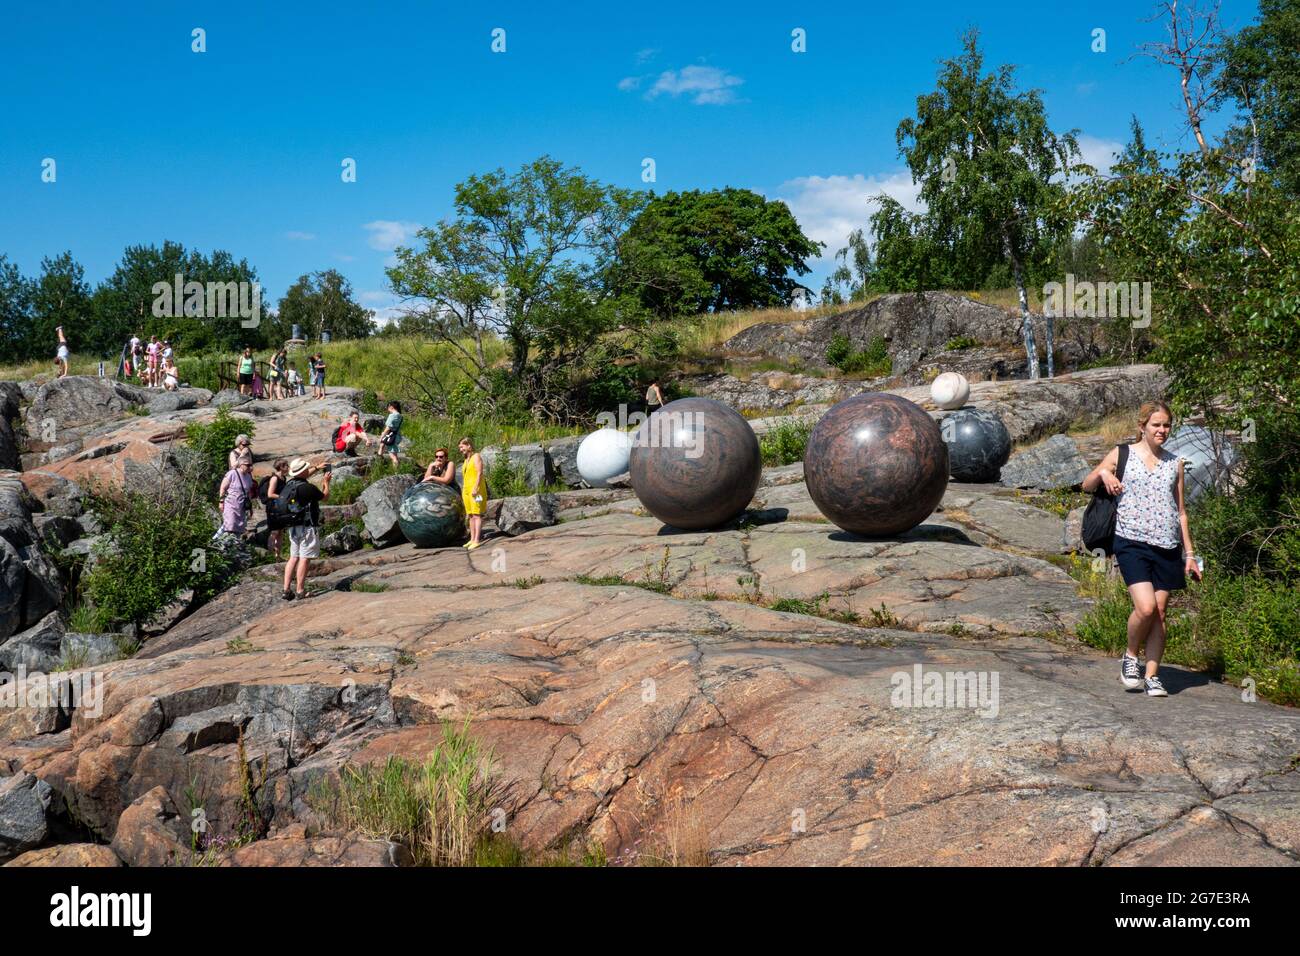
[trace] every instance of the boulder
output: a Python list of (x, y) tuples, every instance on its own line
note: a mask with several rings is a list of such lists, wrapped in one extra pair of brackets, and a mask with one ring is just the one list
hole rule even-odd
[(26, 852), (16, 857), (4, 865), (8, 867), (53, 867), (64, 868), (75, 867), (79, 868), (90, 867), (122, 867), (122, 862), (109, 847), (97, 844), (84, 843), (60, 844)]
[(551, 468), (553, 475), (570, 488), (583, 487), (583, 480), (577, 469), (577, 450), (585, 436), (573, 436), (556, 440), (546, 444), (545, 448), (551, 462)]
[(23, 626), (31, 627), (52, 610), (58, 609), (63, 600), (65, 588), (58, 567), (35, 545), (18, 549), (26, 573), (24, 584)]
[(0, 859), (20, 854), (37, 847), (48, 837), (47, 813), (51, 802), (52, 790), (50, 786), (30, 773), (21, 772), (0, 779)]
[(76, 482), (56, 473), (37, 470), (23, 472), (19, 477), (32, 498), (44, 513), (77, 517), (83, 514), (85, 493), (81, 486)]
[(513, 467), (523, 473), (525, 481), (529, 487), (535, 488), (554, 481), (555, 476), (550, 459), (545, 449), (539, 444), (529, 444), (504, 448), (486, 448), (482, 453), (485, 468), (490, 472), (495, 462), (503, 454)]
[(8, 419), (0, 417), (0, 469), (18, 469), (21, 464), (21, 458), (15, 433)]
[(359, 550), (364, 546), (360, 531), (353, 524), (346, 524), (333, 533), (325, 536), (321, 543), (321, 547), (324, 552), (331, 555), (343, 555)]
[(1175, 431), (1166, 444), (1166, 450), (1187, 460), (1185, 467), (1185, 489), (1188, 503), (1192, 502), (1216, 486), (1226, 486), (1227, 479), (1239, 456), (1234, 445), (1222, 432), (1214, 432), (1198, 425), (1184, 424)]
[(62, 659), (62, 647), (66, 629), (57, 611), (51, 611), (37, 623), (0, 644), (0, 671), (14, 673), (21, 667), (30, 672), (50, 673), (57, 667)]
[(1067, 551), (1088, 552), (1082, 540), (1082, 527), (1083, 517), (1086, 507), (1073, 508), (1068, 514), (1065, 521), (1064, 544)]
[(1015, 488), (1049, 490), (1077, 488), (1092, 469), (1079, 452), (1075, 442), (1068, 435), (1058, 434), (1032, 447), (1013, 455), (1002, 467), (999, 480), (1002, 485)]
[(18, 383), (9, 381), (0, 381), (0, 420), (11, 421), (18, 417), (20, 406), (24, 399), (22, 386)]
[(166, 789), (158, 785), (146, 793), (125, 809), (119, 819), (111, 844), (112, 851), (129, 866), (157, 866), (178, 865), (188, 862), (192, 854), (189, 844), (189, 828), (187, 822), (183, 821)]
[(33, 520), (33, 524), (42, 544), (50, 551), (60, 551), (73, 541), (81, 537), (83, 532), (79, 519), (59, 514), (37, 514)]
[(188, 589), (179, 594), (171, 601), (156, 613), (152, 619), (143, 627), (143, 635), (148, 636), (156, 636), (164, 633), (185, 617), (193, 609), (194, 595), (194, 590)]
[(69, 376), (56, 379), (40, 387), (26, 412), (26, 431), (31, 440), (48, 446), (65, 443), (69, 434), (79, 438), (78, 432), (118, 418), (133, 405), (145, 405), (150, 401), (151, 395), (144, 390), (108, 379), (86, 376)]
[(365, 506), (364, 523), (365, 529), (375, 547), (384, 547), (401, 543), (406, 540), (399, 523), (399, 509), (403, 494), (416, 483), (414, 476), (400, 474), (386, 477), (369, 486), (357, 500)]
[(123, 635), (109, 633), (97, 634), (74, 632), (64, 634), (61, 651), (61, 659), (79, 667), (91, 667), (118, 660), (123, 657), (122, 646), (126, 639)]
[(553, 494), (540, 494), (524, 497), (514, 497), (503, 499), (496, 517), (497, 528), (504, 534), (513, 537), (535, 529), (552, 526), (557, 523), (558, 507), (558, 498)]
[(217, 865), (234, 867), (251, 866), (261, 867), (346, 866), (375, 867), (409, 866), (414, 862), (409, 850), (400, 844), (385, 840), (373, 840), (352, 836), (345, 837), (327, 836), (309, 837), (296, 834), (257, 841), (238, 849)]
[(212, 398), (210, 404), (215, 407), (226, 406), (238, 406), (253, 401), (251, 397), (241, 394), (237, 389), (223, 389), (215, 394)]

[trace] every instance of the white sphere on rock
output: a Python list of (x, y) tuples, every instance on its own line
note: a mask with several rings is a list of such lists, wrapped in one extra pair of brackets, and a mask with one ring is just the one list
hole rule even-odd
[(592, 487), (605, 487), (610, 480), (628, 471), (632, 438), (627, 432), (607, 427), (591, 433), (579, 445), (576, 456), (577, 469), (585, 482)]
[(936, 377), (931, 386), (931, 399), (940, 408), (949, 410), (963, 408), (970, 396), (970, 385), (965, 376), (956, 372), (945, 372)]

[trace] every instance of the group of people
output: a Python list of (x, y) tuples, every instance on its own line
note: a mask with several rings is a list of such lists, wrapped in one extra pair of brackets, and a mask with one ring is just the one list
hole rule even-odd
[[(275, 460), (271, 474), (258, 482), (253, 476), (253, 456), (250, 435), (239, 434), (228, 456), (228, 469), (219, 486), (218, 499), (223, 524), (214, 537), (246, 535), (248, 519), (259, 502), (270, 516), (273, 511), (292, 513), (293, 521), (285, 526), (271, 526), (267, 544), (270, 551), (278, 560), (286, 530), (290, 554), (284, 570), (282, 597), (287, 601), (306, 597), (304, 588), (310, 561), (320, 556), (321, 503), (328, 499), (333, 474), (331, 464), (315, 465), (303, 458)], [(457, 444), (463, 461), (459, 484), (447, 448), (438, 448), (420, 480), (451, 487), (460, 493), (468, 524), (469, 540), (462, 546), (471, 551), (481, 546), (483, 517), (489, 497), (483, 460), (468, 436)], [(381, 455), (388, 455), (394, 464), (398, 464), (402, 419), (400, 402), (390, 402), (385, 427), (376, 439), (366, 434), (359, 412), (354, 412), (335, 430), (334, 451), (356, 454), (358, 446), (377, 444)], [(319, 473), (323, 476), (319, 486), (308, 480)], [(287, 499), (283, 505), (275, 504), (281, 498)]]
[[(252, 397), (275, 400), (306, 395), (306, 383), (293, 362), (289, 359), (287, 349), (282, 347), (274, 353), (267, 365), (267, 373), (264, 381), (257, 367), (257, 362), (252, 349), (246, 347), (237, 363), (237, 380), (240, 393)], [(325, 362), (322, 354), (318, 352), (309, 357), (308, 375), (315, 398), (325, 398)]]
[[(175, 352), (170, 340), (161, 340), (154, 334), (146, 343), (138, 333), (133, 335), (123, 348), (120, 365), (120, 373), (127, 379), (136, 378), (144, 387), (157, 388), (173, 391), (180, 386), (180, 374), (176, 364)], [(60, 337), (62, 342), (62, 333), (60, 329)]]

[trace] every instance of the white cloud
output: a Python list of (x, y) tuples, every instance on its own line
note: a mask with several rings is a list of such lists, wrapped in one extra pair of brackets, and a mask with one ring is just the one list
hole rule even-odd
[(637, 89), (642, 81), (642, 77), (636, 76), (629, 76), (620, 80), (618, 84), (618, 90), (626, 92)]
[(877, 205), (869, 202), (871, 197), (884, 194), (893, 198), (910, 211), (918, 213), (923, 207), (919, 199), (919, 184), (913, 184), (909, 170), (901, 170), (889, 174), (812, 176), (800, 177), (788, 181), (779, 186), (778, 197), (787, 203), (806, 236), (826, 244), (819, 261), (829, 263), (836, 252), (846, 244), (848, 236), (854, 229), (865, 228)]
[(393, 293), (381, 290), (363, 290), (357, 294), (357, 300), (364, 306), (374, 312), (374, 322), (381, 328), (390, 323), (398, 320), (405, 312), (398, 304), (399, 300)]
[(312, 233), (300, 231), (289, 231), (284, 234), (286, 239), (297, 241), (310, 241), (315, 239), (316, 235)]
[(1094, 167), (1100, 175), (1108, 174), (1117, 156), (1124, 148), (1124, 144), (1116, 141), (1103, 139), (1085, 134), (1080, 134), (1078, 140), (1082, 161)]
[(334, 256), (338, 261), (347, 262), (352, 262), (356, 260), (354, 256), (342, 253), (335, 253)]
[(370, 231), (368, 242), (371, 248), (382, 251), (391, 251), (400, 245), (408, 243), (415, 235), (422, 226), (415, 222), (378, 220), (365, 224), (363, 228)]
[(720, 105), (736, 101), (735, 88), (743, 83), (742, 79), (716, 67), (692, 65), (677, 71), (670, 70), (662, 72), (645, 95), (647, 99), (653, 99), (663, 93), (675, 97), (687, 94), (696, 105)]
[(643, 63), (652, 58), (660, 52), (658, 48), (646, 48), (637, 52), (635, 57), (637, 65)]

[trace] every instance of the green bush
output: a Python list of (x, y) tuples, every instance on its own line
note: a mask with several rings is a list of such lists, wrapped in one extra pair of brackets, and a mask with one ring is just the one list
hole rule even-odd
[(203, 496), (180, 487), (167, 494), (154, 495), (129, 491), (112, 495), (91, 493), (91, 510), (97, 514), (113, 547), (103, 549), (93, 570), (86, 576), (84, 587), (105, 630), (123, 623), (144, 624), (181, 592), (193, 588), (196, 603), (202, 603), (218, 591), (226, 581), (231, 563), (223, 551), (210, 545), (217, 523)]
[(892, 369), (892, 362), (888, 354), (887, 344), (881, 336), (873, 339), (866, 349), (859, 351), (854, 349), (849, 339), (841, 333), (835, 333), (828, 344), (825, 355), (828, 363), (844, 373), (863, 374), (869, 377), (878, 377), (888, 375)]
[(250, 419), (234, 417), (227, 406), (220, 406), (213, 421), (206, 423), (194, 421), (186, 425), (186, 444), (203, 460), (202, 474), (198, 477), (205, 485), (216, 486), (228, 469), (228, 457), (237, 436), (241, 434), (254, 435), (255, 423)]
[(979, 342), (974, 338), (967, 336), (958, 336), (949, 340), (945, 345), (945, 350), (963, 350), (969, 348), (978, 346)]
[(811, 422), (796, 421), (781, 423), (760, 437), (759, 444), (763, 466), (772, 467), (792, 464), (803, 460), (808, 440), (813, 427)]

